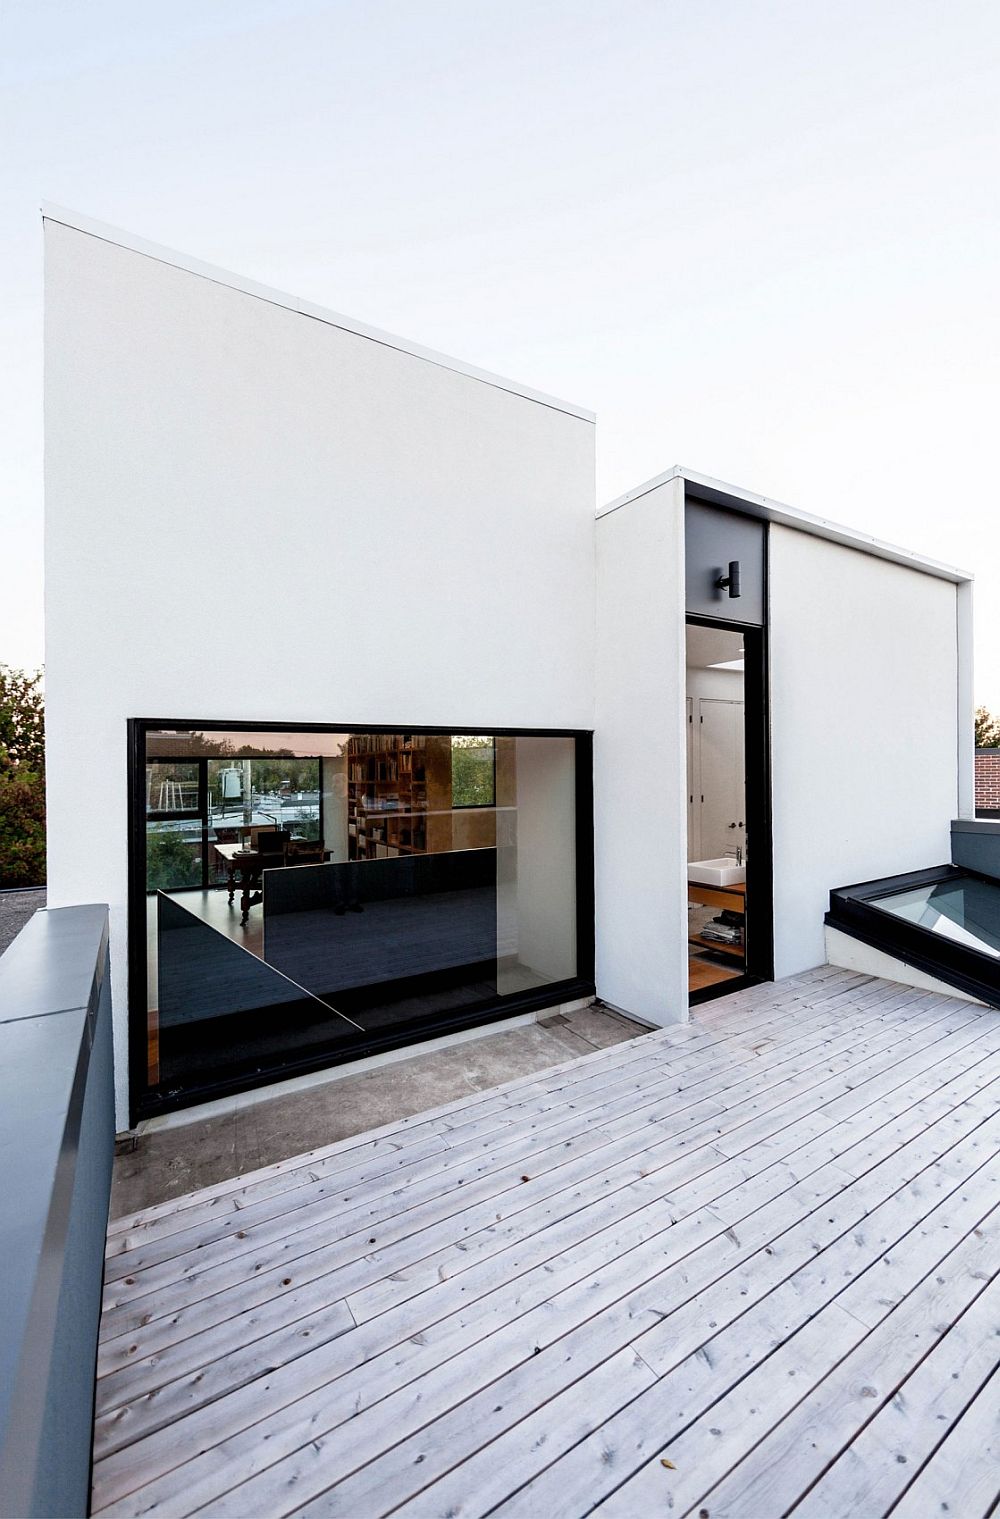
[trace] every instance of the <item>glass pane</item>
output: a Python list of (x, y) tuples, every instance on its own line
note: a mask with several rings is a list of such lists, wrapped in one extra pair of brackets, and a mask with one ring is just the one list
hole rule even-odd
[(147, 891), (179, 889), (201, 885), (202, 876), (202, 836), (200, 820), (190, 821), (149, 821), (146, 828)]
[(497, 738), (496, 744), (499, 990), (506, 995), (527, 991), (577, 975), (575, 741), (571, 738)]
[(496, 995), (497, 910), (495, 849), (409, 854), (350, 864), (318, 864), (311, 868), (267, 870), (263, 875), (264, 956), (268, 963), (348, 1013), (367, 1029), (441, 1011), (442, 1007), (468, 1004)]
[(357, 1027), (346, 1017), (222, 935), (167, 894), (157, 894), (158, 973), (157, 978), (157, 1060), (161, 1085), (190, 1085), (222, 1069), (271, 1064), (277, 1058), (288, 1061), (318, 1044), (357, 1035)]
[(872, 900), (871, 904), (895, 916), (928, 929), (940, 936), (995, 958), (1000, 958), (1000, 887), (969, 877), (925, 886), (894, 895)]
[(213, 846), (240, 843), (255, 845), (261, 831), (287, 832), (291, 841), (321, 843), (321, 796), (323, 759), (285, 754), (278, 750), (271, 757), (234, 755), (225, 759), (211, 759), (207, 764), (208, 788), (209, 869), (212, 882), (218, 883), (226, 878), (226, 861)]
[[(312, 1036), (321, 1050), (330, 1042), (323, 1015), (299, 1009), (285, 1041), (283, 1007), (306, 995), (351, 1021), (335, 1037), (364, 1045), (366, 1031), (401, 1023), (414, 1030), (448, 1012), (501, 1012), (503, 1000), (576, 977), (576, 746), (573, 738), (494, 737), (444, 733), (174, 732), (147, 735), (156, 784), (194, 782), (195, 818), (157, 817), (147, 823), (148, 1068), (150, 1085), (182, 1090), (185, 1057), (193, 1073), (223, 1066), (227, 1038), (235, 1064), (259, 1057), (263, 1069), (294, 1061)], [(185, 944), (210, 968), (209, 982), (195, 985), (184, 962)], [(280, 996), (272, 972), (290, 984)]]
[(470, 735), (453, 735), (451, 739), (452, 789), (452, 805), (457, 808), (474, 807), (491, 807), (495, 805), (495, 752), (493, 739)]
[(146, 764), (146, 809), (148, 814), (189, 812), (197, 813), (199, 806), (199, 780), (197, 763), (183, 763), (169, 762)]

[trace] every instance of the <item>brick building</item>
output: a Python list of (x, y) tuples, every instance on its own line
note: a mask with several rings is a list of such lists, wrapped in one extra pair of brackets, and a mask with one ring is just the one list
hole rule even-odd
[(1000, 816), (1000, 749), (977, 749), (975, 756), (975, 804), (977, 816)]

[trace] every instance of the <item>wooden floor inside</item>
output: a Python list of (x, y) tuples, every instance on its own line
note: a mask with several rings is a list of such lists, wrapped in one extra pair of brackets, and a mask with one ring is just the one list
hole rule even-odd
[(689, 1514), (704, 1519), (879, 1519), (980, 1519), (1000, 1504), (1000, 1012), (826, 967), (783, 983), (747, 988), (698, 1009), (693, 1020), (176, 1200), (111, 1226), (98, 1371), (93, 1510), (101, 1514), (464, 1518), (495, 1513), (526, 1519)]
[(716, 959), (706, 956), (691, 954), (688, 961), (688, 985), (690, 994), (740, 977), (744, 972), (742, 965), (726, 964), (720, 957)]

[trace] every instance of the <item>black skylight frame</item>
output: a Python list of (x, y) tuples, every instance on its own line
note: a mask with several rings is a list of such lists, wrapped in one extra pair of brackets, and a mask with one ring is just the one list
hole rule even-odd
[(1000, 1008), (1000, 960), (896, 915), (879, 905), (881, 899), (925, 887), (971, 879), (996, 888), (1000, 904), (1000, 880), (963, 867), (948, 864), (835, 889), (830, 892), (830, 907), (824, 923), (953, 986), (988, 1005)]

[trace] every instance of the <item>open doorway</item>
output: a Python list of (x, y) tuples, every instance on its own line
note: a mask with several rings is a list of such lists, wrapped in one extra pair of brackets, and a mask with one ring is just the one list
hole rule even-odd
[(765, 692), (762, 631), (689, 619), (686, 630), (688, 937), (689, 994), (694, 1002), (722, 994), (749, 980), (766, 979), (770, 974), (770, 853), (767, 817)]

